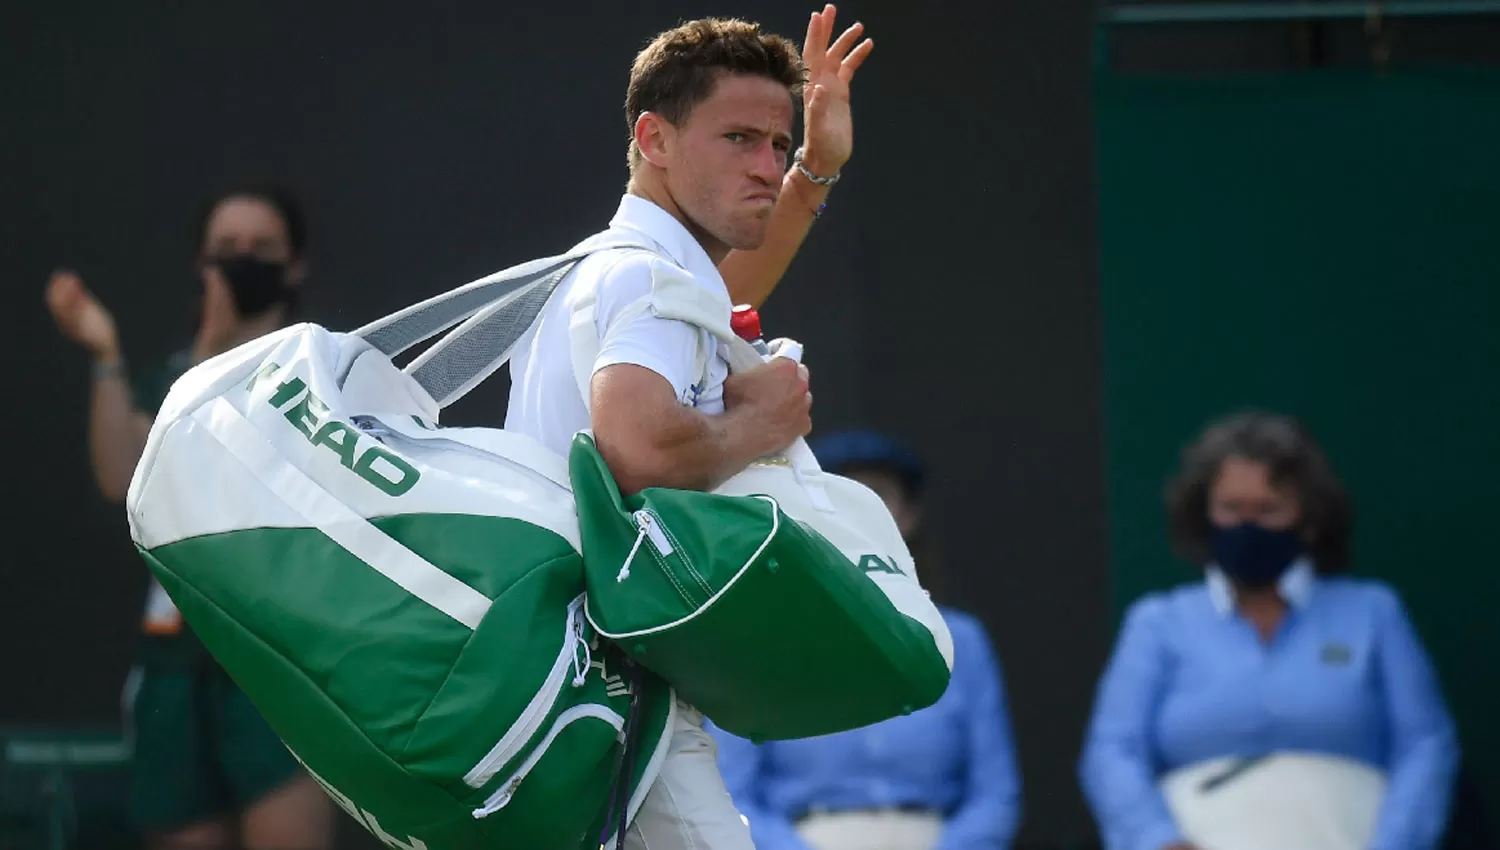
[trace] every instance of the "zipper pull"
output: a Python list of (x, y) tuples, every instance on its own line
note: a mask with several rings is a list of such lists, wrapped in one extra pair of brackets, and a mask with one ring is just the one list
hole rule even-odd
[(588, 672), (592, 665), (592, 655), (588, 642), (585, 638), (581, 616), (573, 622), (572, 636), (573, 642), (573, 655), (574, 677), (571, 684), (575, 688), (581, 687), (585, 684)]
[(630, 567), (642, 543), (648, 538), (662, 556), (670, 555), (674, 550), (669, 539), (653, 515), (644, 510), (633, 512), (632, 516), (639, 529), (639, 533), (616, 578), (617, 582), (622, 582), (629, 578), (631, 572)]
[(641, 528), (622, 566), (617, 575), (616, 580), (618, 584), (629, 578), (631, 573), (630, 566), (647, 534), (645, 529)]
[(643, 510), (635, 514), (638, 523), (659, 553), (664, 556), (672, 554), (674, 549), (660, 524), (652, 514)]
[(497, 794), (493, 796), (481, 807), (473, 810), (472, 817), (476, 819), (482, 819), (506, 807), (513, 797), (521, 779), (517, 778), (509, 781)]

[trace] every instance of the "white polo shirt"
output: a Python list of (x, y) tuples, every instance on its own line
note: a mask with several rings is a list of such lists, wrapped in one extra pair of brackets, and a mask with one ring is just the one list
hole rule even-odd
[(569, 324), (577, 294), (597, 290), (596, 323), (602, 344), (592, 370), (619, 363), (638, 365), (659, 374), (669, 382), (681, 403), (712, 415), (723, 411), (723, 383), (729, 371), (722, 354), (711, 357), (707, 380), (699, 380), (699, 351), (719, 351), (719, 341), (709, 332), (677, 320), (659, 318), (647, 312), (615, 327), (614, 321), (628, 305), (651, 293), (653, 269), (671, 266), (686, 272), (696, 283), (728, 296), (722, 277), (700, 244), (678, 220), (654, 203), (633, 195), (624, 195), (608, 229), (579, 244), (629, 240), (653, 248), (652, 252), (613, 249), (588, 256), (562, 281), (537, 320), (517, 344), (510, 362), (512, 382), (504, 428), (531, 436), (553, 451), (565, 456), (576, 432), (588, 428), (591, 421), (572, 368)]

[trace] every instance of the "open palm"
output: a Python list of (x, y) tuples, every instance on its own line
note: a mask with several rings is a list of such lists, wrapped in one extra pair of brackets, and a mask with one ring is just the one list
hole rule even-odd
[(803, 59), (808, 74), (803, 93), (804, 105), (804, 165), (817, 176), (830, 176), (841, 168), (851, 156), (853, 145), (852, 114), (850, 104), (850, 85), (855, 73), (875, 47), (871, 39), (859, 40), (865, 28), (857, 22), (846, 30), (830, 45), (837, 10), (833, 4), (827, 4), (821, 12), (812, 13), (803, 49)]
[(118, 343), (114, 320), (110, 313), (85, 285), (76, 273), (66, 270), (57, 270), (49, 279), (45, 292), (46, 303), (56, 323), (65, 336), (82, 346), (96, 356), (108, 356), (117, 353)]

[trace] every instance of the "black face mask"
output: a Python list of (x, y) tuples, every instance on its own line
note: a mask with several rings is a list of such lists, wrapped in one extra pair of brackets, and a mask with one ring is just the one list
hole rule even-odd
[(221, 271), (231, 292), (237, 313), (243, 317), (259, 316), (279, 303), (292, 304), (296, 291), (286, 283), (287, 263), (265, 261), (250, 255), (236, 255), (209, 261)]
[(1274, 585), (1291, 565), (1304, 553), (1301, 537), (1296, 529), (1273, 531), (1254, 523), (1246, 523), (1232, 527), (1213, 526), (1210, 545), (1219, 568), (1243, 587), (1262, 588)]

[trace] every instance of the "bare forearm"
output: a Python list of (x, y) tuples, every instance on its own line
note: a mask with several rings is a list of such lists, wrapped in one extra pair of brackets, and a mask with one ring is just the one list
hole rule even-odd
[(135, 467), (143, 452), (151, 420), (136, 407), (128, 383), (121, 374), (94, 378), (91, 393), (89, 440), (92, 465), (98, 487), (107, 500), (117, 502), (124, 501)]
[(630, 495), (651, 487), (706, 491), (712, 490), (742, 470), (758, 457), (775, 449), (764, 446), (765, 438), (757, 433), (749, 417), (731, 412), (714, 416), (705, 415), (686, 408), (678, 408), (651, 429), (649, 438), (618, 438), (606, 431), (596, 431), (597, 445), (623, 494)]
[(719, 270), (734, 303), (760, 307), (779, 283), (809, 232), (818, 211), (828, 194), (828, 187), (811, 182), (793, 168), (783, 180), (782, 191), (772, 214), (765, 239), (760, 248), (750, 251), (731, 251), (719, 265)]

